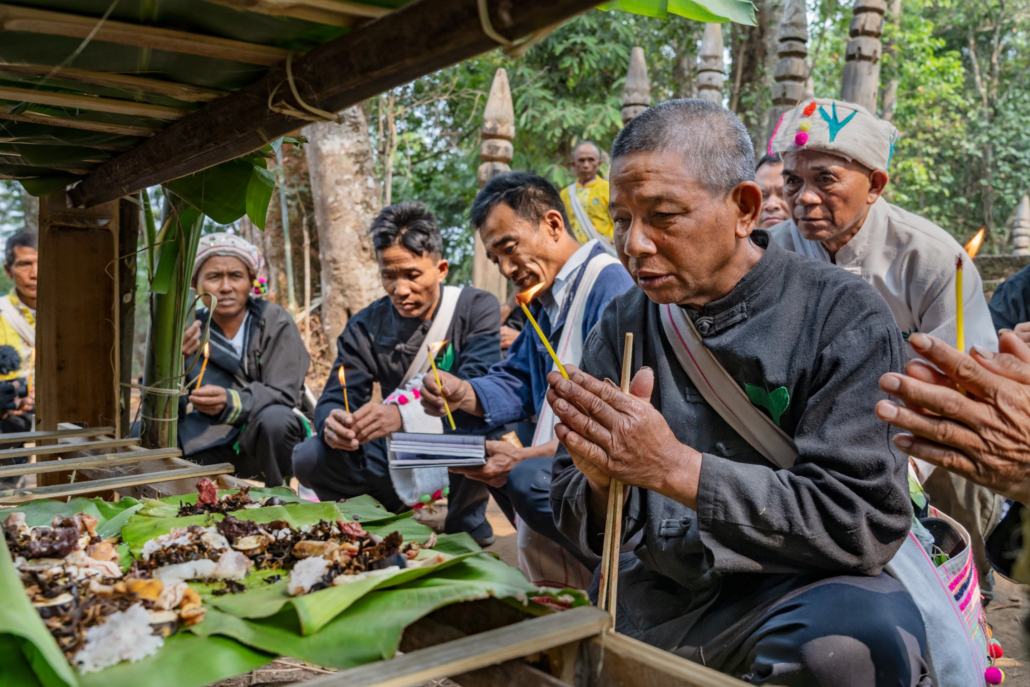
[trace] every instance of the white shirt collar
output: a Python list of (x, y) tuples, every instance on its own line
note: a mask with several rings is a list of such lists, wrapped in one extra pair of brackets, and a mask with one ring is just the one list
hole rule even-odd
[(562, 302), (562, 295), (565, 288), (573, 279), (577, 271), (586, 261), (597, 242), (596, 240), (591, 240), (580, 247), (565, 263), (554, 280), (552, 287), (540, 296), (540, 301), (546, 310), (553, 326), (560, 312), (560, 306)]
[(243, 350), (246, 330), (249, 319), (249, 308), (240, 326), (236, 333), (229, 341), (230, 344), (238, 357), (242, 359), (244, 354)]

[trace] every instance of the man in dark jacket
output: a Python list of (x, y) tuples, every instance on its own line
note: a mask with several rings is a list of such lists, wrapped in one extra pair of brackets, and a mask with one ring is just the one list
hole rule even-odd
[[(209, 309), (198, 309), (197, 318), (185, 332), (183, 344), (190, 410), (184, 398), (180, 412), (179, 441), (187, 458), (206, 464), (232, 461), (239, 477), (261, 479), (269, 486), (281, 485), (292, 472), (292, 450), (305, 436), (306, 420), (293, 411), (300, 401), (310, 358), (294, 321), (280, 305), (251, 297), (252, 291), (261, 292), (258, 279), (263, 261), (255, 246), (240, 238), (222, 232), (202, 237), (194, 267), (193, 283), (199, 294), (213, 294), (217, 300), (212, 317)], [(210, 339), (203, 348), (200, 341), (210, 317)], [(210, 298), (203, 299), (210, 306)]]
[[(500, 357), (500, 309), (496, 297), (479, 289), (443, 286), (449, 263), (442, 258), (443, 242), (433, 214), (421, 203), (407, 202), (386, 207), (372, 223), (371, 233), (383, 286), (387, 294), (349, 319), (337, 342), (338, 356), (315, 412), (316, 435), (298, 446), (293, 459), (300, 483), (314, 489), (320, 499), (338, 499), (370, 494), (393, 512), (418, 503), (410, 489), (398, 488), (398, 480), (411, 478), (412, 469), (390, 477), (385, 437), (393, 431), (440, 432), (440, 421), (424, 415), (418, 401), (418, 384), (429, 366), (428, 344), (443, 344), (434, 355), (438, 368), (464, 379), (482, 376)], [(449, 487), (446, 532), (466, 531), (483, 544), (492, 542), (492, 530), (485, 517), (488, 493), (485, 485), (458, 475), (444, 476), (441, 487)], [(453, 414), (459, 432), (479, 426), (479, 419), (457, 411)], [(385, 401), (372, 401), (373, 384), (379, 382)], [(443, 431), (452, 431), (444, 422)]]

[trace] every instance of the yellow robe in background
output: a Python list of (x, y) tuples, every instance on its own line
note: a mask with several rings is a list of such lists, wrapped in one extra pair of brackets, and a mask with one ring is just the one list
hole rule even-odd
[[(575, 186), (578, 198), (597, 232), (611, 241), (613, 233), (613, 223), (608, 210), (609, 196), (609, 184), (607, 180), (598, 177), (584, 187), (577, 181)], [(561, 195), (572, 230), (578, 241), (582, 244), (588, 242), (590, 238), (580, 225), (572, 208), (569, 196), (569, 187), (561, 189)]]
[[(0, 377), (0, 382), (22, 377), (30, 380), (30, 387), (33, 386), (31, 378), (34, 366), (33, 348), (28, 345), (6, 319), (0, 316), (0, 345), (11, 345), (20, 353), (22, 360), (22, 369)], [(32, 310), (25, 306), (18, 297), (16, 292), (13, 288), (10, 293), (2, 297), (7, 298), (14, 307), (19, 311), (30, 326), (35, 327), (35, 318)]]

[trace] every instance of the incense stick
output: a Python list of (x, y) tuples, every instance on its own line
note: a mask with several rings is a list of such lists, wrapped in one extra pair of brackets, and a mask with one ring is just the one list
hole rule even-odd
[(529, 310), (527, 302), (524, 302), (519, 296), (516, 299), (521, 306), (527, 318), (536, 331), (539, 337), (562, 375), (565, 379), (569, 379), (569, 376), (546, 336), (543, 333), (539, 325)]
[(956, 297), (956, 348), (961, 352), (965, 353), (964, 336), (964, 313), (963, 280), (963, 258), (959, 256), (956, 263), (956, 275), (955, 279)]
[(430, 360), (436, 383), (440, 391), (441, 398), (443, 401), (446, 414), (452, 431), (456, 431), (456, 426), (448, 404), (446, 398), (443, 394), (443, 387), (439, 376), (437, 367), (435, 363), (435, 352), (431, 343), (428, 347)]
[[(624, 500), (623, 485), (619, 480), (613, 478), (610, 483), (604, 543), (602, 554), (602, 568), (600, 584), (599, 608), (608, 611), (612, 617), (612, 628), (614, 628), (616, 619), (619, 560), (621, 545), (622, 516)], [(625, 338), (621, 382), (621, 392), (628, 394), (630, 388), (632, 365), (633, 333), (626, 333)]]

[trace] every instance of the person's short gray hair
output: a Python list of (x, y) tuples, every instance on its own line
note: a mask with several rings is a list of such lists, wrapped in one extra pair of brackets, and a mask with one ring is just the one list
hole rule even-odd
[(735, 114), (720, 105), (700, 99), (679, 99), (664, 102), (649, 108), (630, 121), (618, 134), (611, 149), (612, 165), (619, 157), (638, 152), (676, 152), (682, 155), (685, 163), (700, 184), (713, 195), (725, 196), (743, 181), (754, 181), (755, 157), (753, 145), (748, 131)]

